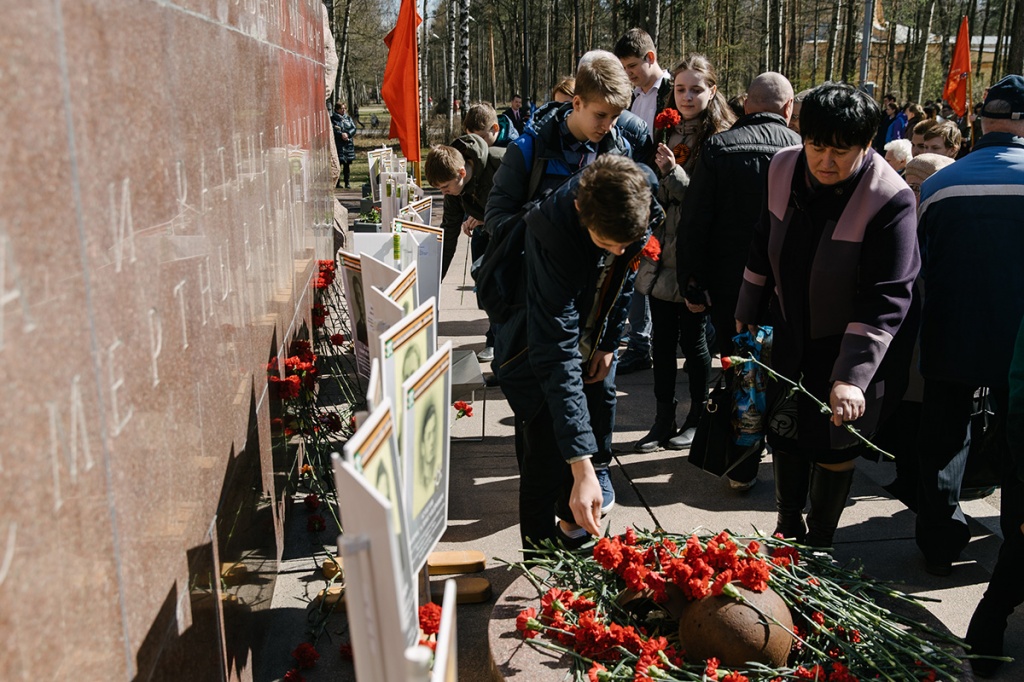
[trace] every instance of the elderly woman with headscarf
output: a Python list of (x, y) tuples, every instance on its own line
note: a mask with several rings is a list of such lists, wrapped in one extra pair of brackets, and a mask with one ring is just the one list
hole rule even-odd
[[(802, 145), (778, 151), (769, 168), (767, 201), (750, 250), (736, 314), (738, 330), (767, 320), (775, 327), (771, 366), (783, 376), (801, 380), (809, 392), (829, 404), (833, 415), (824, 415), (816, 403), (776, 382), (769, 382), (768, 442), (772, 446), (778, 516), (776, 532), (815, 547), (830, 547), (850, 490), (855, 462), (866, 447), (843, 427), (848, 422), (865, 434), (873, 433), (879, 421), (887, 377), (905, 374), (910, 344), (892, 344), (912, 305), (912, 287), (920, 266), (916, 235), (915, 199), (909, 187), (870, 145), (881, 115), (875, 100), (847, 85), (827, 83), (808, 93), (801, 110)], [(805, 527), (802, 511), (809, 495), (810, 505)]]

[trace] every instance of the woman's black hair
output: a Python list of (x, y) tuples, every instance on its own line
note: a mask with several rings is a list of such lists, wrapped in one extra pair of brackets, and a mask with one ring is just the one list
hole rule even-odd
[(829, 82), (813, 89), (804, 99), (800, 113), (800, 132), (804, 141), (817, 145), (845, 148), (870, 146), (881, 122), (881, 111), (875, 100), (866, 94), (846, 84)]

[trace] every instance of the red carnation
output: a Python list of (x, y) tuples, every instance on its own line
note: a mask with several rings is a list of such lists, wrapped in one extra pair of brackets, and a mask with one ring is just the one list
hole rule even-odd
[(304, 503), (307, 509), (311, 511), (314, 511), (318, 509), (321, 503), (318, 495), (311, 493), (304, 498)]
[(539, 633), (534, 627), (537, 623), (536, 618), (536, 609), (531, 607), (519, 613), (516, 619), (516, 628), (522, 634), (524, 638), (529, 639), (536, 637)]
[(657, 130), (670, 130), (680, 123), (681, 116), (678, 110), (670, 107), (665, 107), (655, 118), (653, 127)]
[(424, 634), (429, 635), (437, 634), (439, 630), (442, 609), (440, 605), (430, 602), (419, 608), (419, 618), (420, 628)]
[(330, 336), (330, 340), (333, 345), (340, 346), (345, 343), (345, 339), (344, 335), (340, 333), (337, 333)]
[(339, 655), (342, 660), (352, 661), (354, 657), (354, 652), (353, 648), (351, 644), (346, 642), (347, 643), (342, 643), (339, 647)]
[(291, 654), (296, 661), (299, 668), (304, 669), (310, 669), (314, 667), (320, 655), (312, 644), (305, 642), (297, 646)]

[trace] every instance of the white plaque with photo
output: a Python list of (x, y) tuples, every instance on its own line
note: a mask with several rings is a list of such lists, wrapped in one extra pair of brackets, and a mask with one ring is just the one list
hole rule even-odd
[(402, 384), (403, 406), (403, 438), (401, 444), (404, 462), (403, 479), (405, 486), (405, 501), (409, 510), (411, 563), (416, 571), (420, 570), (447, 527), (450, 440), (449, 436), (451, 393), (451, 342), (447, 342)]
[[(407, 316), (381, 334), (379, 344), (381, 354), (383, 395), (391, 399), (394, 405), (402, 405), (402, 385), (436, 350), (435, 300), (431, 298), (423, 303)], [(401, 410), (394, 416), (399, 424), (399, 448), (404, 440), (404, 432), (401, 427)]]
[(370, 350), (367, 326), (366, 308), (361, 260), (359, 256), (340, 250), (338, 254), (351, 327), (350, 331), (352, 335), (357, 368), (360, 375), (364, 377), (368, 376), (370, 369)]
[(381, 201), (381, 197), (380, 174), (385, 164), (393, 156), (393, 149), (386, 147), (382, 147), (381, 149), (371, 150), (367, 152), (371, 194), (372, 201), (376, 203)]
[(439, 297), (443, 243), (444, 236), (442, 228), (404, 220), (393, 220), (391, 230), (413, 236), (415, 246), (403, 239), (401, 252), (403, 265), (408, 264), (410, 258), (417, 262), (418, 269), (417, 273), (419, 297), (422, 302), (430, 297)]
[(366, 310), (371, 361), (383, 362), (383, 358), (380, 340), (381, 335), (401, 320), (405, 315), (401, 306), (375, 286), (371, 286), (366, 292)]

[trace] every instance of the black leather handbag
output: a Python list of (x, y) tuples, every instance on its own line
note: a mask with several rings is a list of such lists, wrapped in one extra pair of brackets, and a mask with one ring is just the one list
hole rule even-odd
[(690, 463), (707, 472), (720, 477), (725, 475), (748, 457), (762, 450), (762, 443), (752, 446), (740, 446), (735, 444), (735, 436), (732, 423), (732, 391), (725, 385), (724, 372), (711, 390), (705, 408), (698, 421), (688, 457)]

